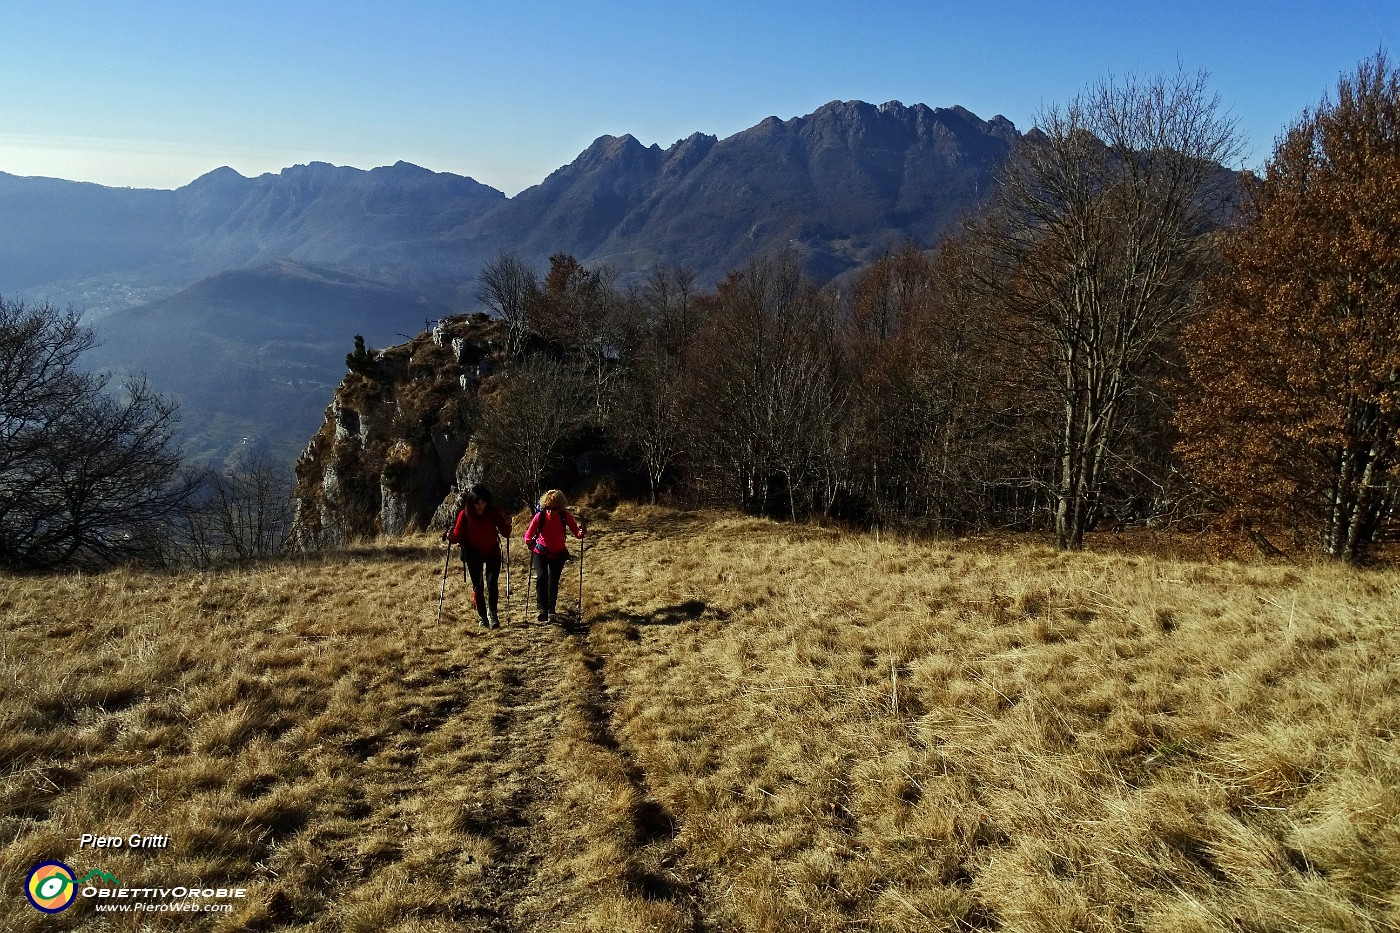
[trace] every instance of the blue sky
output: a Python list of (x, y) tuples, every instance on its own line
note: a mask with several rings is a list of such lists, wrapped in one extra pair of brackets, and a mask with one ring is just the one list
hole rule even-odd
[(0, 15), (0, 171), (138, 187), (175, 188), (222, 164), (249, 176), (315, 160), (368, 168), (401, 160), (465, 175), (513, 194), (569, 162), (597, 136), (629, 134), (664, 147), (696, 131), (727, 137), (773, 115), (787, 120), (839, 99), (965, 107), (986, 119), (1000, 113), (1026, 131), (1040, 107), (1064, 101), (1101, 76), (1206, 70), (1223, 106), (1238, 120), (1249, 166), (1262, 165), (1280, 132), (1378, 48), (1400, 58), (1400, 0), (1336, 0), (1332, 2), (1009, 2), (877, 0), (579, 2), (518, 0), (174, 3), (70, 0), (5, 0)]

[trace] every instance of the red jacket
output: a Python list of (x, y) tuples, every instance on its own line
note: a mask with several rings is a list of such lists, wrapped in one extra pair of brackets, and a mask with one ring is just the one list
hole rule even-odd
[(561, 520), (556, 510), (542, 509), (534, 515), (524, 536), (525, 543), (535, 552), (547, 557), (556, 558), (562, 557), (565, 552), (565, 523), (577, 538), (582, 539), (583, 534), (571, 513), (563, 511)]
[(497, 534), (509, 537), (511, 533), (511, 523), (509, 518), (497, 505), (488, 505), (482, 515), (476, 515), (471, 505), (459, 511), (453, 528), (449, 534), (449, 541), (462, 545), (463, 549), (483, 558), (499, 558), (500, 552)]

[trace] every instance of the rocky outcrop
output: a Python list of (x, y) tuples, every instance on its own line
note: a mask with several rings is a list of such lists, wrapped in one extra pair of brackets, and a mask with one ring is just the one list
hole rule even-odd
[(302, 548), (318, 548), (382, 534), (397, 535), (430, 525), (460, 478), (474, 425), (477, 395), (482, 389), (482, 364), (498, 354), (504, 337), (499, 324), (478, 315), (448, 319), (407, 343), (374, 353), (370, 363), (344, 377), (325, 413), (324, 421), (297, 462), (295, 539)]

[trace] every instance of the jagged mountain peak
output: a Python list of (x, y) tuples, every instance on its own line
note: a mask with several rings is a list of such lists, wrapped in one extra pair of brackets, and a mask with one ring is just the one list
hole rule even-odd
[(698, 131), (683, 139), (678, 141), (672, 146), (672, 150), (683, 147), (708, 145), (718, 141), (717, 137), (713, 135), (702, 133)]
[(629, 133), (621, 136), (604, 135), (599, 137), (575, 159), (573, 164), (586, 166), (605, 161), (613, 161), (646, 152), (659, 153), (661, 149), (655, 143), (650, 146), (644, 145)]
[(1014, 125), (999, 115), (986, 122), (964, 107), (933, 108), (921, 103), (906, 106), (896, 99), (877, 105), (858, 100), (834, 100), (823, 105), (811, 113), (786, 119), (771, 116), (723, 141), (748, 140), (758, 141), (799, 138), (825, 145), (838, 145), (857, 148), (873, 145), (883, 147), (917, 144), (929, 145), (953, 135), (967, 134), (992, 136), (1004, 144), (1012, 143), (1018, 135)]
[(911, 238), (931, 242), (982, 193), (1014, 140), (1014, 127), (986, 124), (964, 109), (939, 110), (892, 101), (877, 105), (858, 100), (835, 100), (806, 115), (783, 119), (774, 115), (724, 139), (697, 132), (663, 149), (642, 144), (632, 134), (599, 136), (571, 162), (461, 230), (479, 256), (508, 251), (536, 263), (557, 252), (616, 266), (622, 274), (641, 273), (662, 260), (692, 267), (701, 282), (717, 281), (755, 252), (794, 242), (803, 244), (810, 274), (827, 279), (869, 259), (885, 243)]
[(682, 164), (693, 164), (707, 154), (718, 143), (718, 137), (697, 132), (675, 143), (664, 153), (668, 171), (672, 165)]

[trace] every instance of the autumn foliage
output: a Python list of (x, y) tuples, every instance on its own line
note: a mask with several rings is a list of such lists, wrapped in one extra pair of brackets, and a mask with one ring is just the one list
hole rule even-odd
[(1222, 268), (1205, 283), (1203, 313), (1187, 333), (1186, 348), (1196, 387), (1179, 409), (1184, 461), (1226, 507), (1232, 521), (1267, 549), (1316, 548), (1347, 561), (1363, 559), (1396, 521), (1400, 418), (1400, 111), (1400, 76), (1384, 55), (1378, 55), (1339, 83), (1337, 98), (1304, 115), (1283, 137), (1247, 209), (1247, 221), (1222, 240)]

